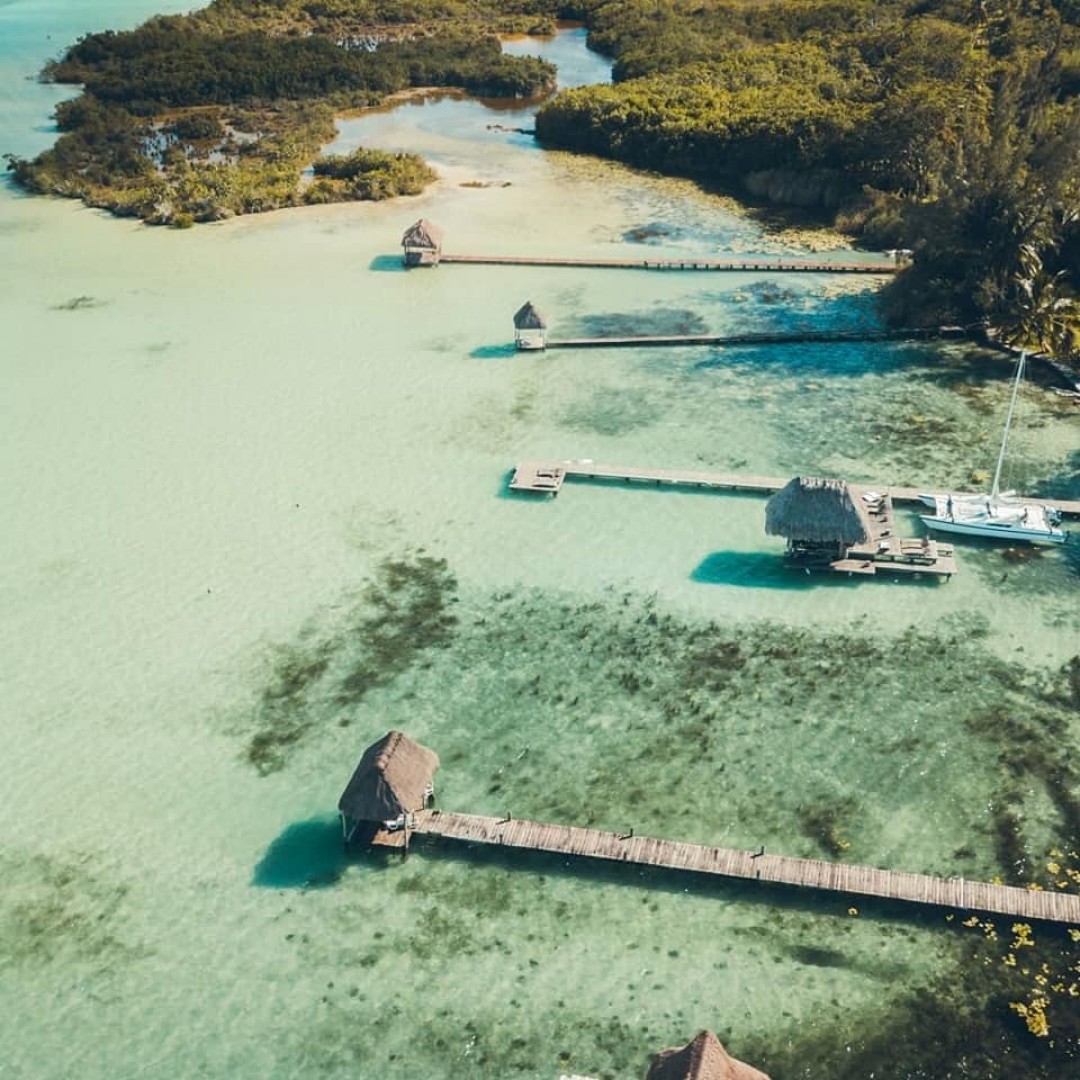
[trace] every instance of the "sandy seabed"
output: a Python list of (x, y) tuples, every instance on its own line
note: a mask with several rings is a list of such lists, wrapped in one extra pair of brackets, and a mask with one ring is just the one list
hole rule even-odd
[[(5, 1077), (127, 1076), (638, 1077), (650, 1052), (712, 1026), (737, 1052), (784, 1080), (814, 1051), (838, 1077), (846, 1062), (917, 1019), (916, 991), (967, 977), (968, 943), (939, 914), (847, 913), (848, 903), (686, 882), (671, 876), (434, 851), (399, 860), (342, 860), (334, 805), (364, 745), (397, 726), (440, 752), (439, 798), (452, 806), (974, 877), (1024, 872), (1068, 830), (1077, 730), (1062, 667), (1077, 650), (1077, 564), (1069, 551), (1013, 562), (987, 546), (961, 550), (961, 573), (948, 585), (791, 579), (755, 499), (571, 485), (550, 503), (508, 498), (504, 480), (516, 459), (586, 457), (615, 463), (957, 486), (992, 461), (1008, 388), (992, 363), (966, 347), (882, 345), (516, 356), (510, 347), (512, 311), (532, 298), (566, 334), (689, 326), (700, 332), (874, 324), (868, 285), (838, 292), (830, 279), (450, 267), (406, 274), (397, 259), (400, 232), (421, 214), (440, 222), (454, 250), (667, 256), (802, 250), (690, 185), (538, 150), (520, 133), (491, 130), (483, 105), (444, 99), (343, 122), (340, 143), (421, 151), (448, 177), (511, 180), (511, 187), (462, 188), (454, 182), (392, 205), (310, 208), (175, 233), (112, 220), (73, 204), (0, 194), (0, 232), (5, 238), (2, 482), (8, 504), (0, 574), (0, 673), (5, 687), (0, 846), (0, 1033)], [(118, 0), (73, 15), (27, 0), (0, 9), (4, 145), (25, 153), (48, 142), (46, 117), (59, 92), (23, 79), (62, 40), (150, 13)], [(1028, 389), (1012, 462), (1015, 486), (1077, 498), (1075, 416)]]

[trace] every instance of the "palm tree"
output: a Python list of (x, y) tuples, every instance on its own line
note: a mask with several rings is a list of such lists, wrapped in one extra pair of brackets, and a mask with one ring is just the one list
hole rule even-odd
[(1040, 268), (1034, 275), (1018, 275), (1014, 280), (1009, 315), (1000, 327), (1000, 336), (1007, 342), (1059, 356), (1072, 356), (1076, 351), (1077, 335), (1080, 330), (1080, 305), (1063, 291), (1066, 275), (1064, 271), (1051, 274)]

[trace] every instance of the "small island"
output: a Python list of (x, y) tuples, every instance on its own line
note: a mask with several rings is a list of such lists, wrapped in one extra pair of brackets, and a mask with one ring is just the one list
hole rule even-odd
[[(392, 11), (348, 0), (218, 0), (191, 15), (154, 18), (133, 31), (92, 33), (84, 37), (42, 72), (48, 81), (83, 85), (83, 93), (55, 110), (60, 136), (54, 147), (32, 160), (7, 157), (15, 182), (30, 192), (74, 197), (119, 215), (176, 227), (291, 206), (417, 194), (437, 177), (419, 156), (363, 148), (350, 155), (320, 157), (320, 148), (335, 137), (334, 115), (381, 103), (393, 93), (420, 87), (454, 87), (479, 96), (532, 99), (554, 90), (555, 68), (540, 59), (503, 56), (498, 33), (554, 30), (552, 19), (500, 12), (497, 4), (462, 7), (420, 3)], [(303, 183), (300, 173), (313, 163), (314, 180)]]

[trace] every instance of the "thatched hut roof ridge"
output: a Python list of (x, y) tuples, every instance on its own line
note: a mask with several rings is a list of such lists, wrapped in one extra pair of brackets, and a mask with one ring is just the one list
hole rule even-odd
[(348, 820), (373, 822), (394, 820), (405, 813), (422, 809), (440, 759), (434, 752), (398, 731), (390, 731), (380, 740), (368, 747), (339, 801), (339, 810)]
[(854, 545), (866, 542), (872, 534), (872, 525), (866, 508), (861, 499), (854, 497), (848, 484), (841, 480), (810, 477), (796, 477), (770, 498), (766, 506), (766, 533), (809, 542), (834, 542), (839, 544)]
[(437, 250), (441, 248), (444, 233), (441, 228), (425, 218), (421, 218), (410, 227), (403, 235), (402, 246)]
[(715, 1033), (709, 1030), (703, 1030), (685, 1046), (663, 1050), (655, 1056), (646, 1076), (646, 1080), (770, 1080), (767, 1075), (729, 1055)]
[(527, 301), (514, 315), (514, 325), (516, 330), (539, 329), (546, 329), (548, 324), (545, 316), (531, 301)]

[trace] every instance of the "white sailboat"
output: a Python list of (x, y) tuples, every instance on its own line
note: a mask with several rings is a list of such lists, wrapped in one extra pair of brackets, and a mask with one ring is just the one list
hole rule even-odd
[(1059, 526), (1061, 515), (1057, 509), (1043, 504), (1024, 502), (1011, 493), (1000, 493), (1000, 480), (1026, 356), (1021, 352), (1015, 377), (1001, 445), (995, 469), (991, 491), (988, 496), (965, 494), (921, 494), (922, 501), (934, 509), (933, 515), (921, 515), (922, 521), (930, 528), (937, 531), (1016, 542), (1045, 543), (1063, 543), (1067, 537)]

